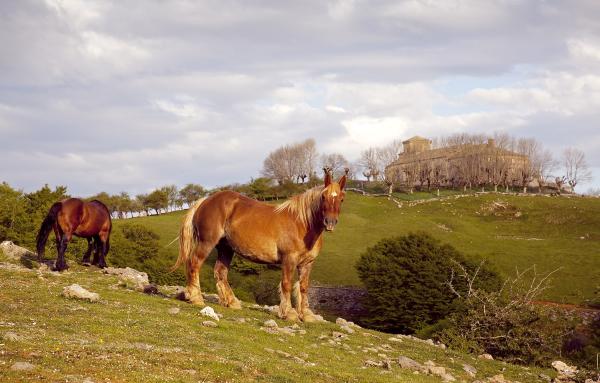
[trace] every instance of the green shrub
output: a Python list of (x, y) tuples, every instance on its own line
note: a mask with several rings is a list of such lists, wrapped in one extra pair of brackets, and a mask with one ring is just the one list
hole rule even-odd
[[(362, 254), (357, 264), (358, 273), (368, 292), (368, 298), (365, 303), (369, 312), (369, 317), (361, 321), (366, 325), (383, 331), (394, 332), (412, 333), (437, 322), (460, 308), (456, 301), (456, 297), (446, 284), (459, 264), (469, 270), (475, 270), (478, 266), (467, 261), (459, 252), (449, 245), (442, 245), (425, 233), (420, 233), (382, 240)], [(496, 273), (482, 266), (479, 272), (481, 284), (488, 289), (499, 288), (500, 281)], [(466, 282), (456, 286), (461, 291), (467, 289)]]
[[(559, 309), (537, 305), (532, 302), (548, 286), (548, 276), (541, 278), (535, 274), (535, 268), (533, 267), (506, 280), (498, 291), (485, 291), (479, 288), (475, 288), (460, 294), (459, 300), (464, 310), (452, 313), (448, 318), (448, 325), (433, 337), (458, 350), (477, 353), (487, 352), (495, 357), (512, 363), (546, 365), (553, 359), (560, 357), (564, 341), (572, 335), (578, 319)], [(460, 278), (470, 284), (478, 278), (474, 273), (462, 269)]]

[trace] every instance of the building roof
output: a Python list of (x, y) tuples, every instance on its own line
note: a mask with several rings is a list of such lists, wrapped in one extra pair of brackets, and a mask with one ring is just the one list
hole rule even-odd
[(405, 143), (419, 141), (423, 141), (430, 142), (430, 140), (426, 138), (418, 136), (414, 136), (402, 142)]

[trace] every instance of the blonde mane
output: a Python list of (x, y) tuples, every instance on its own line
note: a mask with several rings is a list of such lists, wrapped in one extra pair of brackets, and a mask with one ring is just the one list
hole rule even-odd
[(320, 206), (321, 199), (321, 195), (324, 189), (324, 186), (317, 186), (307, 190), (301, 194), (294, 196), (277, 206), (276, 206), (275, 210), (277, 213), (286, 211), (290, 213), (308, 228), (312, 227), (313, 219)]

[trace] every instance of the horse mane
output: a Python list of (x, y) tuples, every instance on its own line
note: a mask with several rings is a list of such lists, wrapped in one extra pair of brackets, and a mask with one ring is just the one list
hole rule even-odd
[(321, 199), (321, 195), (324, 189), (323, 186), (317, 186), (307, 190), (301, 194), (292, 197), (286, 201), (275, 207), (275, 212), (279, 213), (286, 211), (292, 214), (297, 219), (304, 224), (306, 228), (310, 228), (312, 225), (314, 217), (320, 207)]

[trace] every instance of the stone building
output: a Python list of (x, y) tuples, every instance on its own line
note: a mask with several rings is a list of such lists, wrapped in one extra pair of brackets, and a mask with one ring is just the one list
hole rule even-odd
[(493, 139), (488, 139), (487, 143), (477, 144), (465, 144), (431, 149), (432, 141), (422, 137), (416, 136), (402, 142), (404, 151), (399, 153), (397, 159), (385, 168), (386, 179), (412, 187), (417, 185), (424, 186), (477, 186), (488, 184), (496, 186), (501, 185), (507, 186), (528, 183), (531, 179), (529, 160), (526, 156), (498, 147)]

